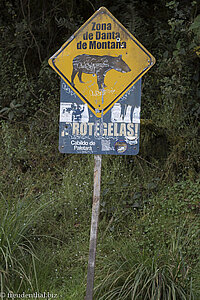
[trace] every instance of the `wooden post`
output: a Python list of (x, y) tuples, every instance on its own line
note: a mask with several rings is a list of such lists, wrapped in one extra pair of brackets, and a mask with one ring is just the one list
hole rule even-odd
[(91, 225), (90, 238), (89, 257), (88, 266), (87, 281), (86, 296), (86, 300), (92, 300), (93, 298), (94, 277), (95, 269), (96, 247), (97, 240), (98, 222), (99, 217), (100, 199), (100, 193), (101, 173), (101, 169), (102, 155), (94, 155), (94, 182), (93, 199), (92, 214)]

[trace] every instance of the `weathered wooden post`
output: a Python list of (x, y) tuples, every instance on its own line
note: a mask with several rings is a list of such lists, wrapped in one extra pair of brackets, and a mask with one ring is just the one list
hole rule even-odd
[(96, 248), (97, 240), (98, 224), (100, 205), (100, 193), (101, 175), (101, 171), (102, 155), (94, 155), (94, 184), (93, 195), (92, 216), (91, 222), (90, 241), (89, 253), (88, 268), (87, 278), (86, 299), (88, 300), (92, 300), (93, 298), (94, 277), (95, 269)]

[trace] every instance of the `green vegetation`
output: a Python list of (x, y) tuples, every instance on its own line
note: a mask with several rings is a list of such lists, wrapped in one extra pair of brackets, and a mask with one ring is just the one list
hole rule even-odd
[[(17, 134), (13, 125), (3, 122), (2, 127), (2, 133), (3, 137), (1, 163), (4, 167), (4, 175), (1, 180), (1, 278), (1, 288), (5, 291), (50, 291), (61, 296), (65, 299), (82, 299), (85, 291), (88, 254), (91, 205), (92, 198), (93, 164), (92, 156), (67, 155), (63, 156), (54, 150), (54, 161), (50, 161), (51, 153), (45, 151), (44, 144), (38, 147), (38, 153), (35, 153), (34, 140), (25, 126), (23, 133), (26, 147), (22, 147), (22, 139), (18, 139), (18, 134), (23, 137), (22, 131)], [(99, 229), (95, 295), (97, 299), (133, 299), (157, 299), (198, 299), (199, 287), (199, 239), (199, 180), (183, 180), (170, 186), (161, 181), (164, 172), (154, 165), (150, 165), (138, 157), (128, 158), (120, 157), (103, 157), (102, 184), (102, 197)], [(10, 141), (21, 141), (16, 145), (14, 153)], [(32, 130), (32, 134), (36, 137), (37, 125)], [(39, 158), (40, 148), (45, 153)], [(51, 138), (47, 147), (51, 149)]]
[(57, 299), (83, 300), (85, 292), (89, 242), (90, 220), (93, 185), (93, 155), (62, 155), (58, 151), (59, 79), (47, 64), (47, 60), (78, 27), (83, 24), (100, 5), (106, 6), (156, 58), (157, 64), (143, 77), (142, 90), (142, 117), (139, 155), (134, 157), (114, 156), (103, 156), (101, 195), (101, 205), (98, 240), (95, 285), (95, 299), (182, 300), (200, 300), (199, 229), (200, 192), (199, 163), (199, 57), (200, 33), (199, 7), (196, 1), (126, 1), (116, 0), (113, 7), (108, 1), (65, 1), (15, 1), (7, 0), (0, 3), (1, 12), (0, 29), (2, 34), (0, 56), (1, 67), (0, 126), (0, 164), (1, 168), (0, 189), (0, 292), (26, 293), (47, 292), (57, 295)]

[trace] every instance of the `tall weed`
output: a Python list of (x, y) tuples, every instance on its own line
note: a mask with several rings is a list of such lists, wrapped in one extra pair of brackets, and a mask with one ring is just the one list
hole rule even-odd
[(40, 205), (39, 208), (33, 208), (33, 206), (23, 199), (13, 203), (12, 205), (9, 203), (2, 197), (5, 202), (1, 202), (0, 221), (0, 266), (1, 288), (2, 293), (3, 292), (13, 291), (18, 292), (21, 288), (32, 291), (33, 287), (37, 288), (37, 279), (36, 262), (37, 258), (35, 252), (34, 246), (32, 242), (33, 240), (32, 227), (41, 211), (46, 205)]
[(106, 241), (110, 243), (106, 245), (102, 243), (100, 248), (101, 254), (97, 261), (99, 269), (97, 273), (96, 299), (107, 300), (115, 299), (116, 300), (128, 299), (149, 300), (185, 300), (192, 299), (197, 300), (200, 295), (200, 291), (197, 287), (200, 273), (198, 269), (199, 263), (199, 221), (198, 216), (199, 182), (194, 183), (189, 181), (177, 183), (171, 189), (167, 188), (160, 192), (156, 198), (153, 194), (149, 199), (141, 213), (134, 219), (130, 214), (126, 225), (129, 229), (120, 235), (113, 232), (107, 234)]
[(107, 271), (103, 271), (106, 275), (96, 289), (97, 299), (102, 300), (112, 300), (110, 299), (126, 300), (130, 299), (135, 300), (181, 300), (196, 299), (193, 292), (193, 283), (190, 271), (190, 267), (187, 263), (184, 253), (182, 250), (181, 240), (179, 239), (181, 232), (175, 232), (170, 245), (166, 248), (163, 244), (160, 249), (151, 256), (150, 253), (140, 250), (133, 238), (129, 242), (125, 241), (123, 247), (121, 242), (115, 252), (119, 254), (111, 259), (105, 268)]

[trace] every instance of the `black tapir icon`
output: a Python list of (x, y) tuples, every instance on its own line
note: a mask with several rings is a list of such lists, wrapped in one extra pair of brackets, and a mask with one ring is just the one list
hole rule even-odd
[(97, 82), (99, 90), (103, 90), (106, 86), (104, 82), (105, 77), (107, 72), (112, 69), (113, 69), (119, 72), (126, 73), (131, 71), (131, 70), (127, 64), (126, 64), (122, 58), (122, 55), (115, 57), (107, 55), (102, 56), (82, 54), (77, 56), (73, 59), (73, 69), (71, 77), (71, 82), (72, 86), (75, 86), (74, 82), (74, 78), (78, 72), (78, 77), (80, 82), (83, 83), (82, 78), (82, 73), (97, 75)]

